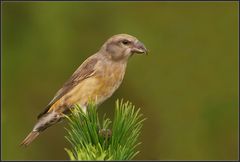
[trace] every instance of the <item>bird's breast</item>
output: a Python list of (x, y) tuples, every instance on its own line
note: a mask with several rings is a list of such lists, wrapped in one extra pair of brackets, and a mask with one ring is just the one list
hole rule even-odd
[(95, 101), (96, 104), (100, 104), (112, 95), (120, 85), (122, 82), (125, 73), (126, 65), (113, 65), (109, 66), (104, 66), (97, 68), (100, 69), (96, 71), (95, 75), (84, 80), (75, 87), (67, 96), (68, 103), (76, 104), (77, 103), (81, 105), (85, 105), (90, 99), (94, 101)]
[(122, 82), (123, 79), (125, 74), (125, 70), (126, 66), (124, 65), (113, 65), (111, 66), (105, 67), (105, 69), (103, 71), (102, 75), (98, 76), (99, 84), (98, 88), (96, 90), (96, 95), (98, 99), (98, 102), (102, 102), (113, 94), (119, 87)]

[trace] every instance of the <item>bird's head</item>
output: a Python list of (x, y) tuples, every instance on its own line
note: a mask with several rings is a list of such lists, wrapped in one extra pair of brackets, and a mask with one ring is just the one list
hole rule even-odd
[(137, 54), (147, 54), (148, 52), (148, 51), (144, 45), (143, 43), (142, 43), (136, 38), (130, 35), (126, 34), (117, 34), (119, 35), (115, 35), (108, 39), (103, 45), (101, 49), (101, 52), (109, 58), (115, 61), (124, 60), (126, 60), (131, 56), (136, 53)]

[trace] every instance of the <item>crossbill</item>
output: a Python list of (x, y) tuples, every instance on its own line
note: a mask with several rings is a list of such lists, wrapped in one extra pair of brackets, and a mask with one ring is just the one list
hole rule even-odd
[(96, 105), (100, 104), (110, 97), (118, 88), (122, 82), (125, 72), (127, 65), (128, 59), (134, 54), (147, 54), (147, 50), (143, 43), (142, 43), (136, 38), (130, 35), (126, 34), (119, 34), (113, 36), (106, 41), (102, 46), (98, 52), (89, 57), (85, 60), (65, 83), (60, 90), (58, 90), (54, 97), (42, 112), (38, 115), (37, 119), (38, 119), (32, 130), (26, 138), (22, 141), (21, 145), (27, 146), (43, 131), (47, 128), (57, 123), (64, 118), (64, 114), (69, 114), (71, 108), (76, 104), (80, 105), (84, 112), (86, 112), (87, 105), (89, 100), (93, 101)]

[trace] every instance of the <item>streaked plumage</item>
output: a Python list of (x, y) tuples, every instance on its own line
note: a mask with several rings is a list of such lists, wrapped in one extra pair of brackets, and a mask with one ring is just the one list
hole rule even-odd
[(74, 104), (79, 104), (86, 112), (86, 107), (90, 99), (94, 101), (98, 105), (105, 101), (105, 100), (111, 96), (120, 85), (123, 79), (125, 72), (127, 64), (128, 58), (135, 53), (147, 53), (147, 50), (143, 44), (134, 37), (126, 34), (119, 34), (114, 36), (113, 36), (106, 41), (98, 52), (86, 59), (63, 86), (56, 94), (52, 100), (46, 107), (43, 112), (38, 115), (38, 120), (33, 129), (31, 133), (25, 138), (21, 144), (26, 146), (30, 144), (39, 134), (41, 132), (50, 126), (58, 122), (63, 118), (63, 114), (67, 114), (69, 110)]

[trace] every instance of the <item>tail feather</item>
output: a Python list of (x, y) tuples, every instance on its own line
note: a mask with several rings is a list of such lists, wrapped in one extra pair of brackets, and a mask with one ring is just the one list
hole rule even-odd
[(25, 146), (25, 147), (29, 145), (40, 133), (37, 131), (33, 131), (31, 132), (30, 132), (28, 136), (24, 139), (20, 145), (21, 146)]
[(34, 130), (30, 132), (28, 136), (24, 139), (20, 145), (25, 147), (29, 145), (40, 133), (41, 132), (43, 131), (52, 125), (54, 125), (54, 124), (59, 122), (63, 117), (64, 116), (60, 114), (57, 112), (53, 111), (48, 113), (47, 113), (41, 116), (38, 120), (36, 124), (34, 125), (33, 129)]

